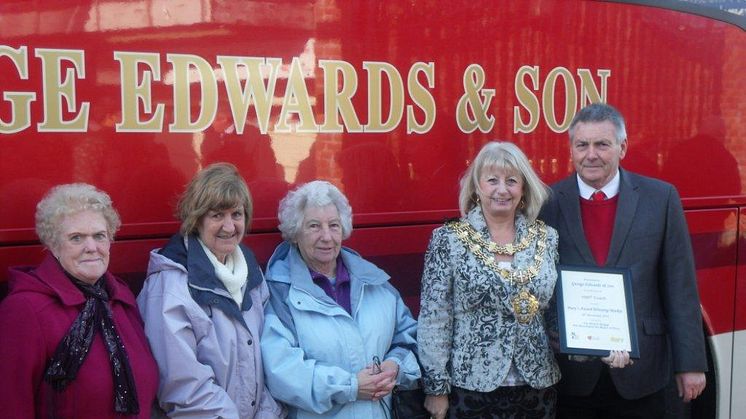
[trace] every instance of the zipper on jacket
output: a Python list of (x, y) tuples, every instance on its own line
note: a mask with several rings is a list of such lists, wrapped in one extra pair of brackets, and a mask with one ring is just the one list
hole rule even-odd
[(364, 297), (365, 291), (367, 285), (366, 283), (362, 283), (361, 288), (360, 297), (358, 300), (358, 302), (352, 317), (354, 318), (352, 319), (356, 319), (358, 313)]

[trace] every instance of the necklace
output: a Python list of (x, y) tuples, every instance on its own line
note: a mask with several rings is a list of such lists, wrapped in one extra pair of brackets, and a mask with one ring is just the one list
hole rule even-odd
[(467, 223), (463, 221), (458, 221), (454, 224), (464, 224), (464, 226), (458, 226), (454, 230), (461, 240), (468, 239), (482, 247), (486, 248), (489, 252), (501, 255), (513, 256), (515, 253), (526, 250), (536, 237), (538, 228), (537, 223), (532, 223), (528, 229), (528, 233), (517, 242), (509, 243), (504, 245), (500, 245), (490, 240), (484, 239), (480, 233), (474, 229)]
[(446, 226), (451, 229), (462, 242), (474, 255), (480, 261), (497, 272), (502, 279), (512, 284), (518, 288), (518, 292), (511, 300), (511, 305), (519, 323), (528, 324), (535, 316), (539, 309), (539, 301), (525, 286), (533, 280), (539, 273), (546, 251), (547, 230), (545, 224), (538, 220), (531, 224), (525, 237), (520, 240), (517, 246), (512, 244), (503, 246), (506, 248), (510, 245), (513, 251), (510, 256), (517, 251), (526, 250), (536, 237), (536, 248), (531, 265), (523, 269), (512, 270), (500, 268), (499, 264), (495, 261), (493, 253), (503, 254), (505, 253), (492, 252), (488, 242), (469, 224), (465, 221), (460, 220), (447, 223)]

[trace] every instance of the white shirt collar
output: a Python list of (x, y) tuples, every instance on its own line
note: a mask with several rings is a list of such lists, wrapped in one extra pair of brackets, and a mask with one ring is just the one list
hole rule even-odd
[[(619, 193), (620, 179), (620, 173), (618, 169), (616, 173), (609, 183), (608, 183), (603, 187), (601, 189), (607, 197), (607, 199), (613, 198), (615, 196)], [(580, 196), (585, 199), (590, 199), (592, 194), (596, 191), (596, 189), (587, 184), (582, 180), (578, 174), (576, 174)]]

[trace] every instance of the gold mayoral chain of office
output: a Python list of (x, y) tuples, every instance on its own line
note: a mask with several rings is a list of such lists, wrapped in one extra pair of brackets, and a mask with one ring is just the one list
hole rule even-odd
[[(517, 242), (499, 245), (490, 240), (487, 240), (466, 221), (459, 220), (447, 223), (447, 225), (473, 254), (483, 263), (496, 271), (502, 279), (509, 282), (518, 288), (518, 294), (510, 300), (518, 323), (527, 324), (534, 318), (539, 309), (539, 301), (525, 286), (533, 280), (538, 274), (545, 255), (547, 244), (547, 230), (545, 224), (540, 219), (529, 225), (527, 233)], [(512, 270), (501, 268), (493, 255), (498, 254), (512, 256), (516, 253), (527, 249), (536, 240), (536, 249), (531, 265), (523, 269)]]

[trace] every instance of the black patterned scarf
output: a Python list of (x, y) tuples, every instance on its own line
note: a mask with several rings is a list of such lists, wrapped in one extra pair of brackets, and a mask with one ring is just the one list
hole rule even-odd
[(62, 391), (74, 380), (91, 347), (97, 329), (101, 331), (103, 338), (111, 363), (114, 391), (114, 407), (116, 412), (130, 415), (139, 414), (139, 407), (134, 380), (126, 351), (117, 332), (113, 321), (111, 309), (108, 303), (109, 297), (105, 289), (103, 276), (93, 285), (84, 283), (68, 275), (73, 283), (81, 290), (86, 298), (84, 306), (68, 331), (57, 346), (55, 353), (49, 362), (44, 378), (56, 391)]

